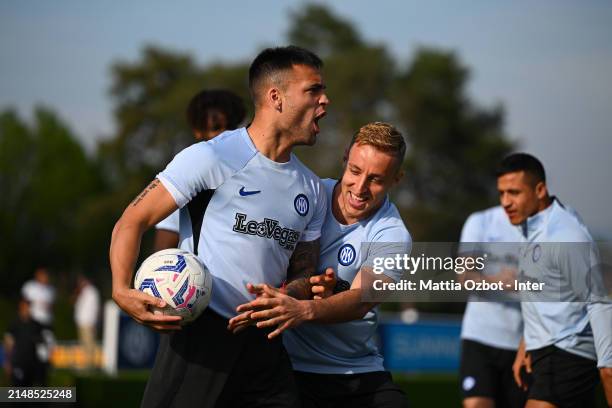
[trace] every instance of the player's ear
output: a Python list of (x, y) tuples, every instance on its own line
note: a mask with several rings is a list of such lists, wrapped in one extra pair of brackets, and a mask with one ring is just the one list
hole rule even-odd
[(401, 168), (399, 168), (396, 172), (393, 182), (394, 185), (398, 184), (404, 176), (405, 173), (403, 169)]
[[(400, 163), (397, 163), (397, 167), (396, 172), (393, 179), (393, 185), (395, 185), (399, 183), (403, 177), (405, 173), (403, 169), (402, 162), (398, 162)], [(395, 159), (398, 161), (399, 161), (399, 159)]]
[(537, 196), (539, 200), (544, 200), (548, 195), (548, 193), (546, 185), (544, 182), (541, 181), (536, 184), (535, 191)]
[(268, 89), (266, 96), (269, 103), (271, 107), (275, 110), (279, 112), (282, 112), (282, 94), (281, 90), (277, 87), (272, 87)]

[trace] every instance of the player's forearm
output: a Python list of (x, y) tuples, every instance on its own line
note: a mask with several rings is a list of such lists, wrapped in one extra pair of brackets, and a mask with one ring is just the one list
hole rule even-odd
[(612, 305), (608, 302), (590, 302), (587, 306), (589, 321), (592, 330), (594, 343), (599, 367), (610, 367), (612, 360)]
[(363, 318), (363, 317), (371, 308), (375, 306), (375, 303), (367, 303), (361, 301), (361, 289), (350, 289), (350, 290), (339, 293), (327, 298), (309, 301), (307, 301), (310, 307), (310, 311), (309, 315), (311, 321), (321, 323), (335, 323), (346, 322)]
[(525, 354), (526, 350), (526, 345), (523, 337), (521, 337), (521, 339), (519, 343), (518, 352), (522, 354), (521, 355)]
[(612, 367), (605, 367), (600, 369), (600, 375), (606, 398), (608, 405), (612, 407)]
[(113, 280), (113, 295), (119, 290), (130, 288), (133, 269), (139, 252), (141, 239), (144, 231), (153, 225), (176, 209), (176, 205), (173, 198), (163, 186), (160, 180), (156, 178), (138, 195), (126, 209), (113, 229), (109, 254)]
[(291, 257), (287, 274), (287, 285), (285, 289), (287, 294), (298, 299), (309, 299), (312, 297), (311, 288), (309, 281), (310, 277), (315, 275), (320, 251), (320, 243), (318, 239), (313, 241), (303, 242), (298, 243), (294, 252)]
[(114, 294), (118, 290), (129, 288), (131, 284), (132, 275), (139, 251), (141, 239), (145, 229), (144, 225), (139, 223), (127, 222), (123, 218), (118, 221), (113, 230), (109, 255), (112, 274), (112, 289)]

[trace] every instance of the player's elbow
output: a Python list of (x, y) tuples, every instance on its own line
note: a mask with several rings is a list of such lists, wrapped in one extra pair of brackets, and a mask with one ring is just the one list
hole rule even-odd
[(601, 368), (600, 369), (600, 375), (603, 381), (605, 382), (612, 381), (612, 367), (603, 367)]
[(111, 239), (111, 243), (117, 239), (119, 235), (123, 234), (126, 230), (132, 230), (137, 232), (141, 236), (148, 227), (148, 225), (145, 219), (137, 218), (133, 216), (126, 216), (126, 213), (124, 213), (115, 224), (112, 233)]
[(111, 238), (111, 246), (113, 241), (114, 242), (121, 229), (121, 219), (119, 219), (115, 224), (112, 231)]
[(119, 238), (123, 231), (125, 226), (123, 220), (123, 218), (120, 218), (115, 224), (112, 231), (111, 238), (110, 249), (111, 257), (112, 255), (113, 249), (117, 242), (118, 242)]

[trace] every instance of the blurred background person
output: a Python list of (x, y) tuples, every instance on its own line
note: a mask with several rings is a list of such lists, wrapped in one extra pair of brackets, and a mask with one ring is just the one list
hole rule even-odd
[(229, 90), (217, 89), (212, 90), (203, 90), (193, 96), (188, 105), (186, 112), (187, 121), (197, 141), (208, 141), (226, 130), (234, 130), (241, 124), (244, 119), (246, 113), (246, 109), (242, 98)]
[(55, 344), (55, 337), (53, 331), (53, 308), (56, 297), (56, 292), (50, 281), (49, 271), (46, 267), (40, 266), (35, 270), (33, 279), (26, 282), (23, 286), (21, 290), (22, 297), (29, 302), (31, 318), (42, 326), (42, 335), (44, 340), (44, 344), (40, 345), (37, 350), (43, 365), (44, 378), (49, 369), (51, 353)]
[[(472, 293), (468, 301), (462, 322), (461, 337), (460, 379), (464, 408), (523, 407), (526, 401), (526, 392), (515, 384), (512, 373), (512, 368), (522, 335), (522, 319), (519, 298), (492, 299)], [(520, 230), (511, 224), (501, 206), (497, 206), (470, 214), (462, 228), (460, 251), (461, 255), (487, 256), (484, 270), (480, 272), (474, 271), (467, 272), (460, 278), (481, 281), (510, 283), (516, 279), (518, 264), (518, 244), (521, 240)]]
[(18, 309), (17, 318), (10, 326), (4, 337), (4, 350), (5, 354), (4, 369), (7, 376), (12, 386), (23, 386), (46, 385), (47, 371), (45, 353), (46, 344), (43, 335), (43, 326), (31, 317), (31, 303), (26, 299), (22, 298), (18, 304)]
[[(243, 122), (246, 112), (245, 106), (241, 97), (230, 91), (220, 89), (218, 90), (202, 90), (191, 99), (186, 110), (186, 118), (196, 141), (209, 141), (226, 130), (234, 130)], [(154, 242), (154, 252), (169, 248), (174, 248), (178, 246), (179, 238), (179, 212), (178, 210), (157, 224)]]
[(53, 305), (55, 301), (55, 289), (50, 283), (49, 273), (46, 267), (38, 267), (34, 273), (34, 278), (26, 282), (21, 289), (21, 293), (24, 299), (28, 300), (31, 305), (31, 314), (32, 318), (46, 328), (51, 330), (53, 321)]
[(100, 311), (100, 297), (98, 289), (83, 275), (79, 274), (77, 278), (77, 283), (75, 293), (74, 317), (78, 332), (79, 341), (85, 356), (85, 368), (89, 369), (96, 366), (95, 356), (96, 352), (96, 332)]
[[(525, 153), (515, 153), (502, 160), (497, 169), (500, 202), (510, 222), (519, 228), (523, 236), (519, 266), (521, 281), (543, 282), (544, 289), (540, 291), (521, 290), (521, 308), (524, 325), (523, 336), (513, 368), (516, 383), (523, 388), (528, 388), (527, 408), (582, 407), (595, 405), (594, 391), (601, 377), (608, 404), (612, 407), (612, 301), (599, 293), (601, 282), (597, 279), (596, 256), (593, 252), (593, 239), (588, 229), (574, 211), (570, 210), (548, 191), (545, 168), (537, 158)], [(532, 382), (526, 385), (520, 371), (524, 365), (532, 374)]]

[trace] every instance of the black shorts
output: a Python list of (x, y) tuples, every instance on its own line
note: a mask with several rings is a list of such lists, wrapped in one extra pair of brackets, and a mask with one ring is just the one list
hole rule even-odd
[(300, 395), (302, 408), (365, 407), (397, 408), (409, 406), (404, 392), (392, 381), (390, 373), (386, 371), (382, 371), (354, 374), (320, 374), (295, 371), (295, 377)]
[(570, 353), (552, 345), (539, 349), (530, 351), (532, 368), (533, 383), (529, 390), (528, 399), (547, 401), (560, 407), (594, 407), (594, 392), (599, 380), (599, 373), (595, 361)]
[(141, 406), (146, 408), (155, 407), (161, 408), (194, 406), (201, 407), (295, 407), (300, 405), (289, 358), (283, 346), (280, 336), (273, 340), (267, 340), (268, 331), (250, 327), (235, 335), (227, 330), (228, 320), (207, 308), (199, 318), (179, 331), (162, 335), (153, 370), (147, 384)]
[(484, 397), (493, 399), (497, 407), (524, 407), (526, 400), (526, 393), (519, 388), (513, 378), (512, 366), (516, 355), (515, 351), (488, 346), (472, 340), (462, 340), (460, 368), (460, 379), (463, 398), (476, 397)]

